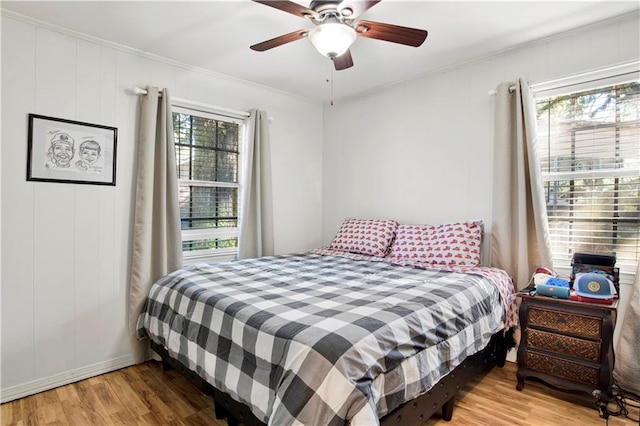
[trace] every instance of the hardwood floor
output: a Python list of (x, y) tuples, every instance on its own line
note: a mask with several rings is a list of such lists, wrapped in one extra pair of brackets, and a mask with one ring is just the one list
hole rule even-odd
[[(216, 420), (212, 400), (198, 391), (176, 371), (163, 371), (159, 362), (148, 362), (4, 404), (0, 407), (1, 425), (92, 425), (226, 425), (225, 421)], [(451, 423), (433, 416), (423, 426), (440, 425), (572, 425), (586, 426), (607, 424), (606, 420), (599, 417), (597, 411), (543, 385), (533, 381), (527, 381), (522, 392), (515, 391), (515, 364), (508, 362), (504, 369), (495, 368), (467, 386), (460, 393)], [(638, 425), (635, 421), (618, 417), (609, 417), (608, 425)], [(630, 408), (632, 418), (638, 419), (639, 413), (637, 408)]]
[[(532, 425), (547, 426), (554, 425), (589, 426), (596, 425), (627, 426), (638, 425), (639, 408), (628, 407), (632, 420), (622, 417), (609, 416), (608, 421), (599, 417), (598, 411), (589, 404), (574, 396), (551, 389), (540, 382), (526, 379), (523, 391), (516, 391), (516, 371), (518, 366), (508, 361), (504, 368), (494, 368), (488, 373), (466, 386), (459, 394), (451, 423), (434, 416), (422, 426), (469, 425)], [(610, 404), (610, 411), (617, 411), (618, 407), (614, 404)], [(629, 401), (635, 405), (640, 404)]]

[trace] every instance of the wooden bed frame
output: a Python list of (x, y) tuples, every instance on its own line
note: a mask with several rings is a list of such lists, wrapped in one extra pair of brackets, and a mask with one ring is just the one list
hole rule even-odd
[[(490, 342), (485, 349), (467, 358), (449, 374), (443, 378), (426, 393), (414, 399), (403, 404), (380, 419), (380, 424), (384, 426), (395, 425), (420, 425), (438, 411), (441, 410), (442, 418), (449, 421), (452, 417), (457, 391), (486, 369), (495, 365), (503, 368), (508, 349), (513, 346), (512, 332), (505, 333), (501, 331), (493, 335)], [(164, 369), (175, 369), (179, 371), (205, 394), (213, 396), (216, 418), (221, 419), (227, 418), (228, 426), (236, 426), (240, 424), (247, 426), (266, 426), (263, 422), (256, 418), (247, 406), (234, 400), (228, 395), (215, 388), (179, 361), (171, 357), (164, 347), (151, 341), (151, 349), (161, 356)]]

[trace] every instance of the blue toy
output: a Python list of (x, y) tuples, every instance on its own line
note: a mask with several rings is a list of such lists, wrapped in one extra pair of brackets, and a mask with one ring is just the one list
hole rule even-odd
[(546, 285), (549, 286), (553, 286), (569, 288), (570, 286), (569, 281), (556, 277), (552, 277), (547, 280)]

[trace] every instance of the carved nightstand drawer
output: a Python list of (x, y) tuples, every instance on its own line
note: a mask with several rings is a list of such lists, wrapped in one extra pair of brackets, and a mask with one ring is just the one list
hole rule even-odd
[(599, 377), (599, 366), (592, 367), (533, 352), (526, 352), (526, 362), (528, 367), (538, 371), (544, 372), (558, 377), (568, 379), (572, 381), (584, 383), (588, 385), (592, 385), (597, 388), (599, 384), (598, 375)]
[(531, 307), (528, 312), (528, 326), (533, 327), (537, 326), (555, 330), (561, 333), (567, 333), (592, 339), (600, 339), (602, 323), (600, 318), (591, 317), (553, 310), (542, 309), (538, 307)]
[(599, 362), (600, 358), (600, 347), (601, 345), (599, 341), (594, 341), (584, 340), (534, 329), (529, 329), (526, 331), (527, 335), (528, 347), (534, 349), (541, 349), (563, 355), (595, 362)]

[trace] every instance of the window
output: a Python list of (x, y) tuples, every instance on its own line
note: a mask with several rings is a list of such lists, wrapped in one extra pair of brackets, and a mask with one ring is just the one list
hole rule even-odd
[(175, 142), (183, 248), (183, 253), (185, 260), (204, 257), (216, 257), (235, 258), (237, 251), (239, 200), (239, 148), (242, 130), (242, 120), (174, 106), (173, 111), (173, 125)]
[(545, 191), (554, 265), (569, 267), (573, 252), (590, 252), (615, 253), (620, 269), (633, 273), (640, 254), (640, 82), (636, 81), (618, 84), (551, 97), (537, 96), (538, 142)]

